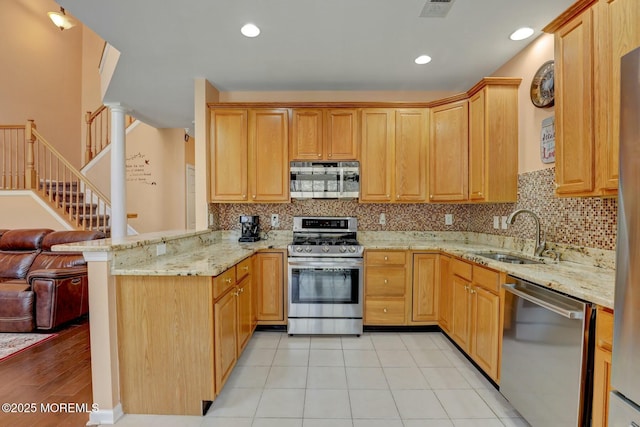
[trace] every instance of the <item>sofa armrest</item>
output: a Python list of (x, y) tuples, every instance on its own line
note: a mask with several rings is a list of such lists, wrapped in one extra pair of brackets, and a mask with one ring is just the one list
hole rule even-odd
[(42, 269), (31, 271), (27, 274), (27, 282), (32, 286), (35, 279), (44, 279), (57, 280), (78, 277), (87, 276), (87, 266), (77, 266), (79, 267), (56, 268), (46, 269)]

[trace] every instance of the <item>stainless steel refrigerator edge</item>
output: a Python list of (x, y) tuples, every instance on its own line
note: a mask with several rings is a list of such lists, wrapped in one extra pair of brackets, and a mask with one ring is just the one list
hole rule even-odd
[(611, 386), (613, 391), (610, 399), (609, 418), (609, 426), (640, 426), (640, 184), (640, 47), (622, 57), (621, 67), (620, 151), (618, 205), (618, 221), (615, 300), (614, 313), (614, 333)]

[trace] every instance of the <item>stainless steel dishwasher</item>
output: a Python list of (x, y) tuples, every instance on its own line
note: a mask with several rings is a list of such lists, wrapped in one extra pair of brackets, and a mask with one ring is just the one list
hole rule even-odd
[(588, 365), (589, 353), (586, 338), (592, 310), (590, 304), (514, 277), (509, 277), (505, 286), (505, 300), (500, 391), (532, 426), (549, 427), (573, 427), (587, 425), (590, 417), (590, 400), (584, 384), (590, 380)]

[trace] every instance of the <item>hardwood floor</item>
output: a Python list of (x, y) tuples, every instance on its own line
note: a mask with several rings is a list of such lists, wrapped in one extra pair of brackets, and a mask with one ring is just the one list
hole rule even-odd
[[(13, 409), (21, 409), (20, 413), (6, 413), (4, 409), (0, 412), (0, 426), (24, 427), (85, 426), (89, 418), (89, 413), (73, 411), (91, 411), (92, 400), (89, 331), (89, 322), (85, 319), (73, 323), (60, 330), (55, 338), (27, 350), (0, 363), (0, 404), (16, 404)], [(25, 406), (35, 409), (34, 413), (25, 413)]]

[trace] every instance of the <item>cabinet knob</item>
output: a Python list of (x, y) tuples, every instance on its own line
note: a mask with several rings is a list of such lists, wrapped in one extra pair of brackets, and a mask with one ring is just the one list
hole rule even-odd
[(398, 193), (396, 196), (396, 199), (399, 199), (400, 197), (400, 196)]
[(387, 313), (387, 308), (383, 308), (383, 312), (386, 313)]
[(246, 198), (246, 194), (242, 194), (242, 198), (245, 199)]
[(469, 290), (469, 286), (467, 285), (465, 285), (464, 288), (467, 292)]
[(232, 281), (232, 279), (230, 278), (226, 278), (225, 281), (227, 283), (231, 283)]
[(253, 193), (252, 198), (255, 199), (256, 197), (255, 193), (254, 195)]
[(474, 289), (470, 289), (470, 293), (473, 294), (477, 293), (476, 292)]
[(249, 267), (250, 266), (244, 266), (243, 269), (244, 271), (248, 271)]
[(384, 260), (387, 261), (388, 261), (388, 256), (384, 256)]
[(388, 194), (386, 194), (386, 197), (388, 198), (391, 196)]
[(384, 279), (384, 283), (387, 284), (388, 284), (388, 280), (386, 279)]
[(317, 157), (321, 157), (322, 155), (321, 154), (317, 154)]
[(240, 294), (244, 292), (244, 288), (240, 288), (238, 291), (239, 295)]

